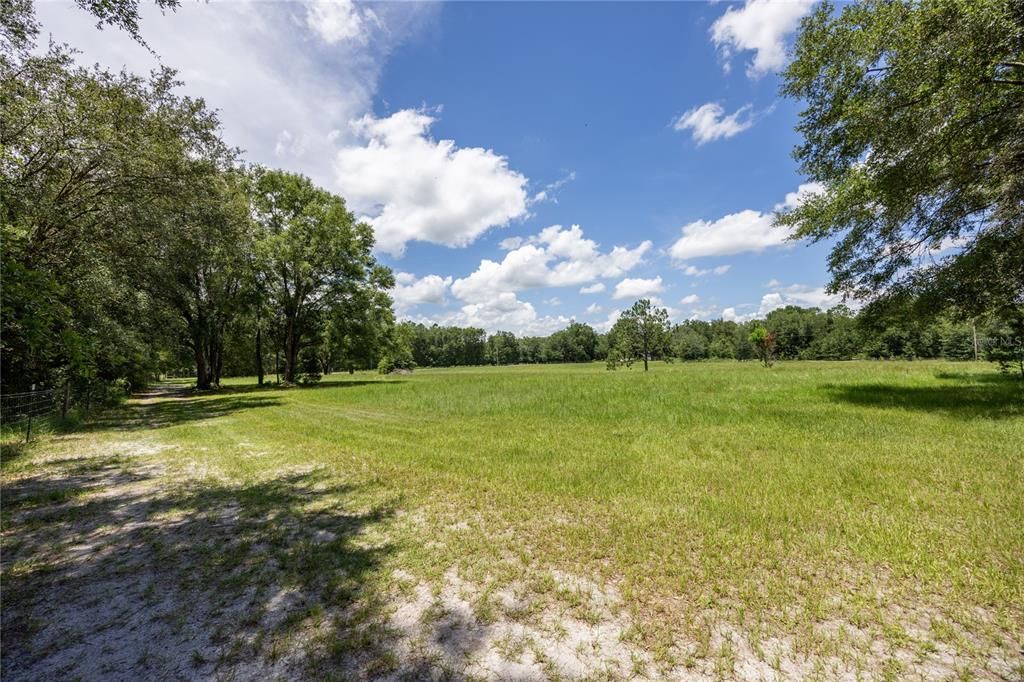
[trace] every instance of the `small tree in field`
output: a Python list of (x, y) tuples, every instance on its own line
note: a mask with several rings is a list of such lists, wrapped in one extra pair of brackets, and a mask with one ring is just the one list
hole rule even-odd
[(774, 359), (775, 341), (775, 336), (762, 325), (758, 325), (751, 332), (749, 336), (749, 340), (754, 347), (756, 355), (762, 362), (766, 368), (771, 367)]
[(648, 371), (649, 359), (662, 358), (670, 362), (671, 356), (670, 350), (671, 338), (669, 318), (667, 309), (654, 307), (650, 300), (643, 299), (638, 301), (629, 309), (624, 312), (612, 329), (610, 335), (613, 340), (608, 356), (608, 369), (614, 369), (620, 364), (630, 365), (634, 359), (643, 359), (644, 371)]

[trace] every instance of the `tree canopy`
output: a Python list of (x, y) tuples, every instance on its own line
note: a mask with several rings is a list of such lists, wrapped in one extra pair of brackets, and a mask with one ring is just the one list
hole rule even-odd
[(794, 150), (802, 171), (824, 187), (824, 192), (778, 218), (798, 239), (837, 240), (829, 258), (830, 290), (873, 302), (911, 301), (920, 312), (951, 310), (970, 316), (1024, 306), (1024, 4), (1010, 0), (870, 0), (840, 6), (822, 3), (803, 21), (795, 46), (795, 58), (784, 73), (783, 92), (805, 105), (797, 128), (805, 141)]

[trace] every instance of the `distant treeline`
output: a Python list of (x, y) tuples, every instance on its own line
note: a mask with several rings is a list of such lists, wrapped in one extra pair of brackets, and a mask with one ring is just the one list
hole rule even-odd
[[(995, 350), (1015, 343), (1005, 326), (994, 322), (958, 322), (944, 318), (928, 321), (914, 320), (881, 322), (865, 315), (859, 316), (843, 305), (827, 310), (789, 306), (769, 312), (763, 319), (738, 322), (720, 319), (709, 321), (691, 320), (672, 326), (668, 353), (660, 352), (653, 358), (692, 361), (719, 359), (753, 360), (757, 357), (749, 336), (754, 328), (763, 325), (775, 336), (775, 358), (789, 360), (912, 359), (938, 358), (952, 360), (974, 360), (976, 349), (978, 359), (994, 359)], [(615, 330), (603, 334), (586, 324), (575, 322), (547, 337), (518, 337), (510, 332), (487, 333), (481, 328), (444, 326), (406, 322), (399, 325), (400, 335), (407, 340), (414, 366), (433, 367), (492, 364), (591, 362), (605, 360), (615, 344)]]

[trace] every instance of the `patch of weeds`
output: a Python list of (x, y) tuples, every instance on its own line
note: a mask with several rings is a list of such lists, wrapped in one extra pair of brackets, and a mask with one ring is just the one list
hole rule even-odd
[(521, 635), (515, 635), (511, 633), (494, 640), (494, 647), (502, 656), (506, 660), (518, 662), (522, 657), (527, 647), (530, 642), (529, 638)]
[(725, 637), (720, 645), (717, 657), (715, 663), (715, 675), (721, 679), (731, 677), (735, 667), (736, 661), (736, 649), (730, 637)]
[(894, 657), (888, 657), (883, 663), (881, 670), (882, 679), (887, 682), (894, 682), (903, 678), (905, 672), (905, 668), (904, 664)]

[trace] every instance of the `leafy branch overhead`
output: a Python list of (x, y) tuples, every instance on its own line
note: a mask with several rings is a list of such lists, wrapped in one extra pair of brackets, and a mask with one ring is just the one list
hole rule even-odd
[(784, 73), (783, 93), (805, 105), (797, 129), (805, 139), (794, 151), (803, 173), (827, 187), (825, 193), (778, 217), (779, 224), (795, 228), (794, 239), (837, 240), (829, 258), (830, 290), (870, 301), (914, 300), (918, 311), (930, 313), (952, 307), (970, 316), (1024, 305), (1024, 5), (1010, 0), (928, 0), (921, 2), (871, 0), (839, 5), (821, 4), (803, 22), (795, 47), (795, 58)]

